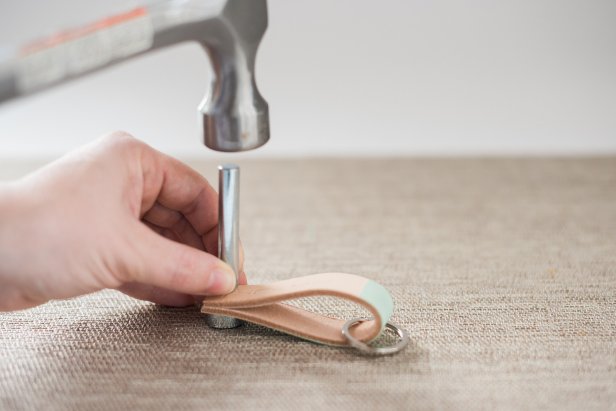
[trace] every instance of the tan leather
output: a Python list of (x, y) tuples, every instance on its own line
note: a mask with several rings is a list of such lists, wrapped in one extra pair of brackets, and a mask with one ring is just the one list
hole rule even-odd
[(369, 280), (360, 276), (342, 273), (322, 273), (277, 282), (265, 285), (241, 285), (233, 292), (224, 296), (206, 298), (202, 303), (201, 312), (211, 314), (220, 314), (237, 318), (274, 329), (309, 340), (330, 345), (347, 345), (347, 341), (342, 335), (341, 329), (346, 320), (328, 317), (283, 303), (284, 301), (313, 296), (331, 296), (346, 299), (363, 306), (371, 312), (374, 320), (362, 322), (350, 329), (354, 337), (367, 342), (377, 337), (380, 333), (382, 321), (376, 308), (360, 297), (360, 293)]

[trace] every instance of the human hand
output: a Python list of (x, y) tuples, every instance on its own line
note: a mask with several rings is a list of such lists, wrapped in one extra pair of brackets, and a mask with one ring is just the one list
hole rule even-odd
[[(194, 303), (194, 296), (226, 294), (235, 287), (235, 278), (231, 268), (216, 257), (217, 239), (218, 195), (202, 176), (177, 160), (165, 155), (124, 133), (113, 133), (58, 160), (19, 181), (0, 187), (0, 310), (22, 309), (41, 304), (51, 299), (69, 298), (106, 288), (114, 288), (134, 297), (172, 306), (186, 306)], [(245, 276), (242, 271), (240, 283), (245, 283)]]

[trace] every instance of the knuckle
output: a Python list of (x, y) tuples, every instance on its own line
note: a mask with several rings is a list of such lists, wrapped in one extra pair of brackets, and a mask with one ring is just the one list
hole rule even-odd
[(139, 147), (144, 144), (139, 140), (134, 137), (130, 134), (124, 131), (115, 131), (104, 135), (101, 139), (103, 144), (110, 148), (112, 150), (117, 149), (123, 151), (127, 149), (134, 149)]

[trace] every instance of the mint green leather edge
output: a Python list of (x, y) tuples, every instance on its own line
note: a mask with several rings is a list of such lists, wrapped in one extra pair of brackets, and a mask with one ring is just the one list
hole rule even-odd
[(376, 308), (381, 318), (381, 332), (383, 331), (393, 312), (394, 307), (394, 303), (388, 291), (381, 285), (372, 280), (368, 280), (361, 292), (360, 297), (365, 300)]

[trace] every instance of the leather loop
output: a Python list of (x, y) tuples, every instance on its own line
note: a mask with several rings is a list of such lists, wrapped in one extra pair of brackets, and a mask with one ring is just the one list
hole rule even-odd
[(357, 303), (370, 311), (375, 320), (363, 322), (351, 328), (350, 333), (358, 340), (368, 342), (374, 339), (381, 333), (393, 310), (393, 302), (389, 294), (383, 287), (371, 280), (357, 275), (341, 273), (321, 273), (277, 282), (265, 285), (241, 285), (233, 292), (225, 296), (208, 297), (203, 301), (201, 309), (202, 313), (230, 316), (281, 331), (304, 339), (329, 345), (344, 346), (349, 345), (341, 330), (346, 320), (327, 317), (323, 315), (285, 304), (284, 301), (313, 296), (329, 296), (341, 298)]

